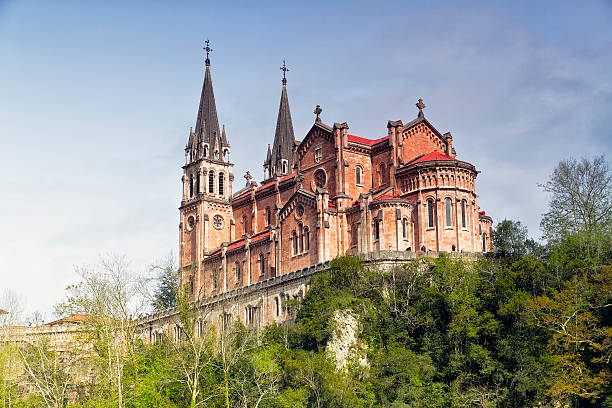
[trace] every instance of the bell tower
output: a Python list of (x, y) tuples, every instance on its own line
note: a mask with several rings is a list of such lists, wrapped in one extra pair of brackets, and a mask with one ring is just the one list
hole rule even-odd
[(185, 148), (185, 162), (182, 179), (183, 190), (180, 210), (179, 239), (179, 284), (181, 288), (186, 288), (192, 301), (206, 296), (207, 292), (203, 261), (206, 256), (226, 242), (231, 240), (230, 233), (233, 213), (230, 202), (232, 195), (233, 165), (229, 160), (230, 149), (224, 125), (220, 133), (211, 76), (209, 55), (212, 50), (207, 39), (204, 49), (206, 54), (204, 79), (195, 129), (190, 128), (187, 144)]

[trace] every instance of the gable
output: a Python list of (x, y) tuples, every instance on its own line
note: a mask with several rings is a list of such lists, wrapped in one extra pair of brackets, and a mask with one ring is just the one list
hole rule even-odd
[(333, 145), (333, 130), (328, 126), (324, 124), (320, 123), (315, 123), (311, 128), (304, 139), (300, 144), (297, 149), (297, 156), (298, 160), (302, 160), (313, 144), (318, 143), (328, 143)]
[(281, 222), (287, 218), (295, 209), (300, 204), (313, 209), (316, 209), (316, 199), (315, 195), (306, 191), (302, 189), (298, 189), (285, 204), (279, 213), (279, 219)]
[(448, 143), (446, 137), (439, 132), (431, 123), (424, 118), (418, 118), (404, 126), (400, 140), (401, 156), (403, 163), (408, 163), (420, 155), (427, 154), (433, 152), (439, 152), (444, 154), (448, 154)]

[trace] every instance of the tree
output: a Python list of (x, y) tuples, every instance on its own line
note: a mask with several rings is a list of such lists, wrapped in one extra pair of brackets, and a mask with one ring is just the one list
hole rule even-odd
[(35, 390), (37, 394), (48, 408), (63, 408), (66, 404), (68, 400), (67, 394), (72, 378), (69, 373), (74, 367), (75, 348), (71, 347), (61, 352), (52, 350), (47, 337), (34, 338), (31, 343), (19, 348), (19, 352), (23, 369), (25, 373), (26, 382)]
[(151, 303), (153, 308), (157, 311), (175, 307), (177, 303), (178, 285), (178, 272), (175, 260), (172, 254), (162, 261), (160, 265), (151, 265), (150, 270), (154, 275), (155, 289), (153, 294)]
[(558, 239), (569, 233), (584, 233), (588, 235), (601, 229), (609, 229), (612, 223), (612, 171), (603, 155), (591, 159), (583, 158), (579, 161), (570, 158), (559, 163), (546, 183), (540, 186), (545, 191), (552, 194), (548, 212), (544, 214), (541, 225), (547, 239)]
[(501, 256), (505, 256), (516, 257), (524, 255), (527, 251), (527, 228), (522, 225), (520, 221), (514, 221), (505, 219), (497, 224), (493, 232), (493, 243), (495, 252)]
[(124, 370), (128, 361), (133, 360), (135, 352), (136, 323), (133, 318), (144, 310), (144, 299), (141, 295), (141, 281), (128, 270), (128, 264), (124, 256), (110, 256), (101, 259), (100, 264), (93, 267), (78, 267), (77, 272), (81, 277), (81, 282), (67, 287), (68, 295), (66, 300), (56, 306), (56, 315), (79, 314), (87, 316), (87, 322), (90, 328), (84, 335), (88, 337), (82, 340), (92, 342), (94, 351), (91, 356), (96, 378), (95, 390), (120, 408), (124, 407)]

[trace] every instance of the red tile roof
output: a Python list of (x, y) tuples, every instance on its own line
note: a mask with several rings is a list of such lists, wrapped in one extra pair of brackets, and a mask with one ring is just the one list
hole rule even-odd
[(371, 146), (383, 141), (383, 140), (388, 139), (388, 136), (387, 136), (377, 139), (371, 140), (373, 139), (368, 139), (353, 135), (348, 134), (348, 139), (349, 141), (363, 144), (370, 146)]
[(87, 321), (88, 317), (84, 315), (77, 314), (73, 314), (73, 315), (66, 317), (47, 323), (45, 325), (52, 326), (65, 323), (82, 323)]
[[(270, 236), (270, 232), (266, 230), (267, 231), (262, 231), (251, 237), (251, 243), (264, 239)], [(227, 250), (238, 248), (244, 245), (245, 244), (245, 240), (246, 239), (242, 238), (240, 239), (232, 242), (228, 244)], [(215, 255), (221, 252), (221, 248), (210, 255)]]
[[(269, 187), (275, 184), (275, 180), (274, 180), (256, 188), (256, 191), (259, 191)], [(280, 183), (281, 182), (290, 178), (294, 177), (296, 173), (292, 173), (292, 174), (285, 176), (280, 179)], [(249, 194), (250, 190), (234, 198), (234, 200), (236, 200), (245, 196)]]
[(450, 156), (444, 154), (437, 151), (434, 151), (409, 162), (408, 164), (412, 164), (420, 162), (439, 160), (456, 160), (456, 159)]
[(389, 199), (400, 198), (400, 195), (398, 194), (394, 195), (388, 194), (384, 195), (383, 195), (373, 200), (374, 201), (380, 200), (383, 199)]

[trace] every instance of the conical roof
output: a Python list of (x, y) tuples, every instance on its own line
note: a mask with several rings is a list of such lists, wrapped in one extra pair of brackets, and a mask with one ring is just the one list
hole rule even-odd
[[(200, 101), (196, 123), (195, 133), (199, 139), (210, 146), (214, 145), (216, 139), (220, 137), (219, 125), (218, 120), (215, 100), (210, 70), (210, 60), (207, 58), (205, 74)], [(212, 149), (208, 149), (208, 158), (212, 158)]]
[(286, 86), (286, 81), (284, 78), (283, 83), (276, 128), (274, 141), (272, 151), (272, 155), (270, 163), (277, 171), (282, 173), (282, 160), (287, 160), (288, 164), (287, 173), (290, 173), (293, 165), (293, 149), (295, 142), (294, 132), (292, 122)]

